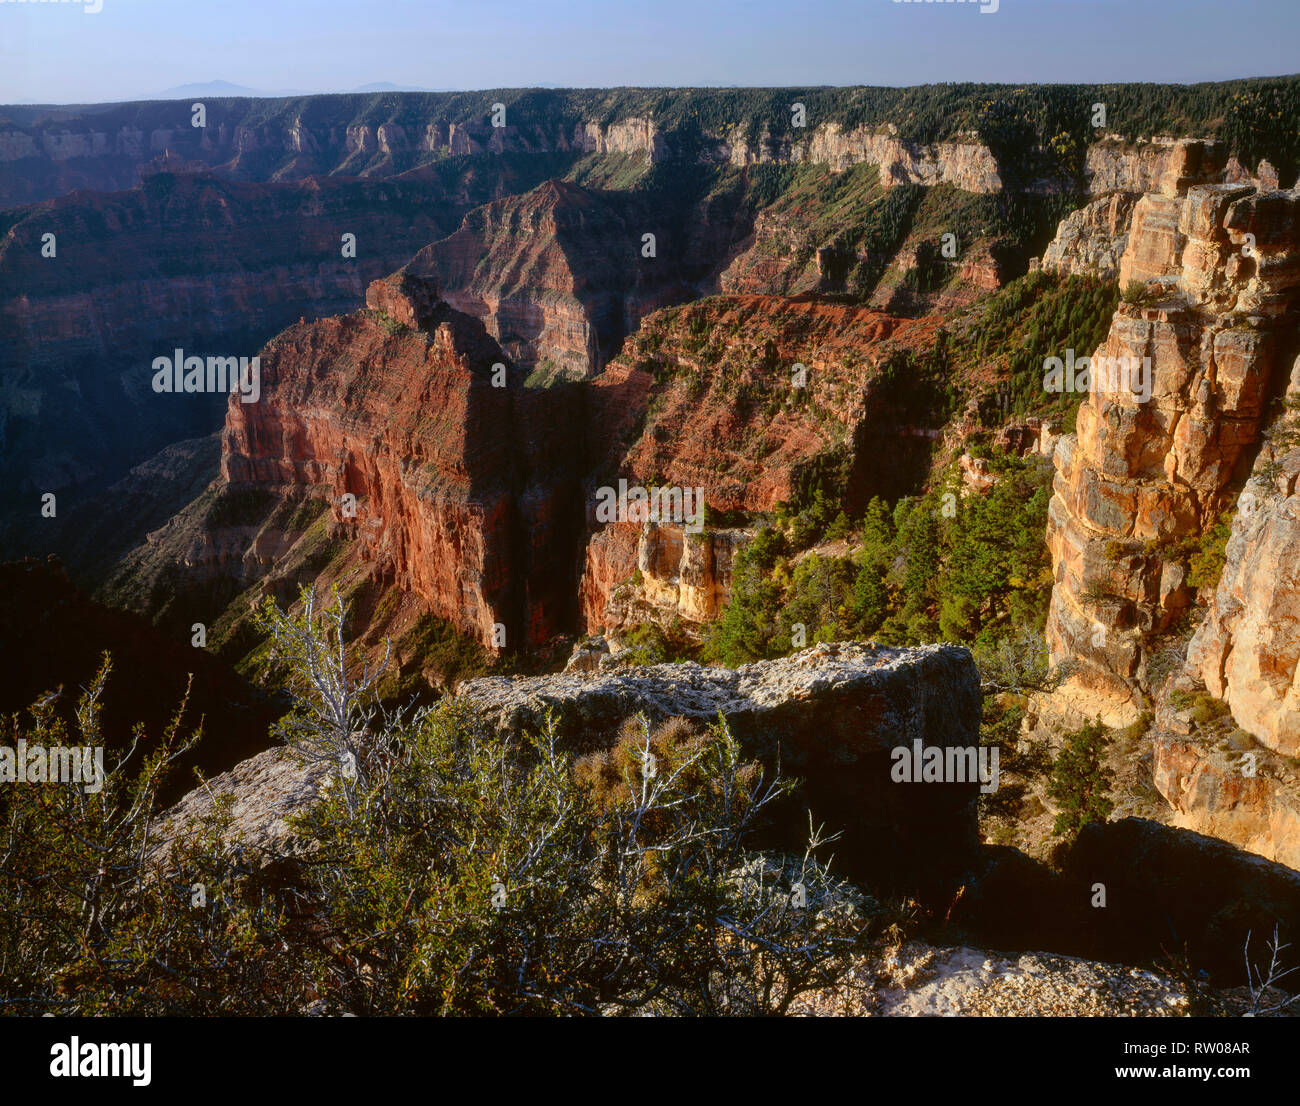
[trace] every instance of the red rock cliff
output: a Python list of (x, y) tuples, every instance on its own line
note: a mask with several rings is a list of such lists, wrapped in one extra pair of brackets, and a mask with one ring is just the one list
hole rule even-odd
[[(361, 560), (373, 563), (382, 579), (418, 594), (434, 612), (457, 623), (489, 646), (500, 645), (493, 628), (504, 627), (506, 648), (534, 645), (556, 632), (572, 602), (572, 569), (581, 523), (569, 441), (557, 430), (582, 423), (581, 397), (569, 389), (540, 391), (520, 389), (517, 372), (493, 374), (507, 360), (479, 323), (451, 309), (408, 278), (404, 283), (376, 282), (368, 297), (376, 313), (346, 316), (292, 327), (265, 348), (262, 363), (262, 400), (251, 405), (231, 400), (225, 431), (222, 470), (226, 480), (277, 488), (297, 485), (327, 489), (335, 520), (349, 529)], [(400, 312), (425, 329), (409, 330), (380, 312)]]

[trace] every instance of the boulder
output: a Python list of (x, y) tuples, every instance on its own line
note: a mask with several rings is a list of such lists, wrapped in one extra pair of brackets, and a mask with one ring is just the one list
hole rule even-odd
[(799, 845), (808, 828), (805, 804), (829, 832), (844, 831), (835, 853), (849, 871), (897, 886), (940, 885), (970, 864), (978, 845), (975, 805), (978, 783), (894, 783), (892, 749), (913, 745), (968, 748), (978, 745), (980, 698), (978, 673), (967, 649), (949, 645), (897, 648), (867, 644), (819, 645), (786, 658), (723, 670), (690, 663), (598, 671), (585, 676), (487, 677), (464, 682), (459, 693), (484, 721), (505, 733), (539, 732), (551, 715), (562, 741), (577, 753), (613, 745), (625, 720), (643, 712), (651, 723), (678, 716), (710, 723), (723, 715), (747, 755), (803, 784), (773, 833), (783, 845)]

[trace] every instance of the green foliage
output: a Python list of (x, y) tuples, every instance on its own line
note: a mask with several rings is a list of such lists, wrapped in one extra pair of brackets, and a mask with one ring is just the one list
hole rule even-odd
[(722, 615), (711, 627), (704, 651), (705, 658), (732, 666), (778, 655), (783, 652), (776, 643), (777, 620), (783, 589), (770, 575), (786, 549), (784, 535), (774, 528), (765, 527), (759, 530), (753, 541), (738, 554), (733, 565), (731, 597)]
[(1226, 547), (1231, 534), (1233, 509), (1223, 512), (1208, 529), (1198, 535), (1192, 535), (1175, 542), (1167, 541), (1150, 543), (1146, 549), (1167, 561), (1179, 563), (1187, 570), (1186, 583), (1194, 588), (1213, 587), (1219, 582), (1226, 560)]
[(989, 816), (1014, 820), (1018, 818), (1031, 781), (1044, 775), (1051, 767), (1045, 741), (1036, 741), (1022, 736), (1021, 727), (1026, 715), (1025, 697), (1020, 694), (985, 694), (982, 708), (979, 744), (997, 747), (999, 751), (1000, 784), (997, 790), (979, 797), (979, 808), (982, 819)]
[[(804, 627), (803, 642), (874, 638), (886, 644), (915, 644), (939, 639), (982, 643), (990, 649), (1002, 638), (1036, 631), (1044, 622), (1051, 578), (1049, 558), (1044, 541), (1052, 469), (1042, 458), (996, 457), (999, 482), (985, 495), (960, 498), (945, 480), (924, 496), (903, 498), (892, 509), (880, 498), (871, 499), (856, 534), (833, 500), (819, 490), (799, 514), (777, 511), (777, 525), (765, 528), (736, 558), (730, 602), (712, 631), (704, 655), (731, 665), (785, 654), (798, 647), (797, 627)], [(858, 543), (850, 557), (805, 556), (793, 564), (790, 555), (822, 538), (845, 532)]]
[(625, 658), (629, 663), (641, 666), (684, 661), (694, 659), (700, 649), (687, 637), (679, 618), (665, 627), (653, 622), (642, 623), (625, 630), (623, 635), (626, 648), (620, 654), (620, 659)]
[(1060, 807), (1053, 826), (1053, 835), (1073, 840), (1084, 826), (1093, 822), (1104, 822), (1115, 807), (1108, 794), (1112, 773), (1103, 765), (1108, 732), (1100, 722), (1089, 723), (1067, 736), (1064, 747), (1054, 761), (1047, 793)]
[(1089, 355), (1104, 341), (1119, 298), (1116, 284), (1079, 276), (1063, 278), (1039, 271), (1013, 281), (973, 309), (971, 323), (959, 339), (949, 342), (951, 373), (955, 379), (978, 379), (992, 372), (1003, 381), (998, 392), (981, 398), (981, 414), (987, 425), (999, 425), (1010, 413), (1061, 418), (1067, 431), (1073, 429), (1073, 420), (1082, 397), (1072, 392), (1048, 393), (1043, 388), (1045, 358), (1064, 357), (1070, 348), (1080, 357)]
[[(156, 794), (166, 768), (185, 747), (175, 723), (163, 744), (133, 770), (112, 765), (97, 794), (68, 783), (6, 788), (0, 795), (5, 863), (0, 870), (0, 1008), (26, 1014), (294, 1014), (317, 1002), (325, 1012), (367, 1014), (781, 1014), (809, 990), (834, 987), (866, 950), (875, 924), (860, 893), (830, 876), (816, 832), (802, 857), (754, 853), (750, 843), (771, 804), (792, 789), (746, 759), (723, 721), (707, 726), (670, 720), (652, 732), (647, 721), (626, 728), (615, 748), (576, 760), (560, 749), (554, 726), (515, 739), (491, 731), (458, 699), (408, 717), (376, 714), (373, 673), (352, 661), (338, 634), (348, 621), (346, 603), (317, 607), (306, 595), (301, 615), (264, 612), (275, 646), (292, 665), (299, 702), (285, 732), (295, 750), (324, 768), (316, 796), (291, 822), (304, 848), (266, 868), (228, 843), (233, 824), (227, 804), (160, 841)], [(11, 720), (12, 739), (63, 745), (70, 735), (47, 703), (32, 708), (30, 723)], [(78, 709), (78, 744), (96, 744), (107, 663)]]
[(490, 659), (482, 644), (449, 621), (426, 613), (399, 643), (402, 650), (418, 657), (423, 669), (434, 672), (444, 686), (453, 687), (464, 679), (486, 674), (490, 666)]
[(411, 328), (395, 319), (382, 310), (374, 309), (367, 309), (367, 314), (391, 336), (401, 336), (410, 332)]
[(1189, 548), (1187, 583), (1194, 588), (1213, 587), (1219, 582), (1226, 560), (1226, 547), (1231, 533), (1232, 511), (1225, 511), (1205, 533)]
[(1176, 710), (1188, 712), (1192, 721), (1198, 725), (1205, 725), (1230, 715), (1231, 711), (1226, 703), (1203, 690), (1189, 691), (1174, 688), (1169, 695), (1169, 702)]
[[(353, 806), (328, 798), (305, 820), (321, 851), (313, 868), (313, 898), (327, 905), (326, 927), (367, 970), (350, 973), (344, 987), (349, 1008), (370, 1013), (588, 1014), (655, 1009), (673, 1013), (779, 1013), (814, 982), (839, 974), (863, 927), (851, 907), (833, 904), (825, 870), (810, 860), (766, 883), (743, 878), (750, 862), (742, 846), (766, 803), (783, 791), (766, 784), (721, 724), (684, 740), (652, 738), (644, 726), (640, 744), (625, 740), (610, 756), (578, 766), (557, 750), (553, 732), (515, 745), (475, 737), (472, 723), (448, 704), (394, 737), (392, 769)], [(812, 910), (790, 905), (789, 883), (804, 879)]]
[[(296, 929), (287, 898), (271, 888), (247, 894), (253, 871), (235, 851), (219, 847), (217, 838), (230, 822), (220, 804), (156, 856), (158, 796), (170, 768), (200, 737), (180, 734), (183, 701), (162, 740), (147, 757), (130, 750), (116, 763), (105, 764), (101, 787), (94, 792), (72, 782), (8, 785), (0, 796), (0, 1011), (32, 1016), (286, 1014), (304, 991), (310, 956), (283, 957), (279, 952)], [(5, 745), (102, 747), (102, 697), (112, 668), (107, 658), (78, 703), (74, 730), (47, 705), (33, 707), (28, 721), (10, 718)]]
[(1125, 286), (1122, 292), (1121, 298), (1124, 303), (1142, 306), (1150, 300), (1152, 293), (1151, 287), (1145, 281), (1137, 280), (1130, 280)]

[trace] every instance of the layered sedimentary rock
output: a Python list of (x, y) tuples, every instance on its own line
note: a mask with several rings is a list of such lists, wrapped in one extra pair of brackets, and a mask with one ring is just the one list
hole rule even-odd
[[(512, 95), (498, 127), (491, 94), (322, 95), (276, 102), (238, 98), (205, 98), (206, 127), (193, 127), (190, 102), (137, 102), (97, 108), (93, 113), (71, 108), (9, 107), (0, 123), (0, 163), (7, 167), (0, 189), (0, 205), (33, 202), (77, 189), (116, 190), (135, 186), (142, 168), (169, 154), (240, 180), (298, 180), (314, 175), (366, 176), (433, 175), (447, 158), (528, 155), (568, 164), (589, 155), (632, 158), (650, 165), (680, 158), (741, 167), (757, 163), (819, 163), (838, 169), (862, 162), (879, 166), (885, 183), (950, 184), (969, 192), (992, 193), (1004, 189), (1009, 175), (989, 146), (971, 133), (954, 133), (934, 143), (907, 140), (888, 119), (888, 107), (876, 123), (850, 123), (819, 117), (811, 106), (805, 127), (785, 126), (791, 106), (786, 96), (772, 97), (761, 107), (726, 90), (681, 90), (681, 97), (702, 102), (720, 120), (700, 128), (694, 112), (683, 112), (652, 94), (627, 94), (616, 107), (605, 96), (544, 90)], [(1183, 155), (1177, 139), (1124, 142), (1110, 138), (1089, 146), (1084, 171), (1091, 193), (1150, 191), (1177, 169)], [(1219, 163), (1244, 175), (1219, 145), (1213, 152)], [(1024, 182), (1035, 190), (1059, 189), (1059, 181)]]
[[(732, 565), (750, 532), (741, 525), (718, 525), (717, 513), (764, 511), (803, 495), (810, 480), (831, 478), (854, 505), (916, 478), (905, 457), (923, 468), (931, 443), (901, 427), (877, 363), (894, 351), (933, 343), (937, 320), (897, 320), (866, 309), (757, 297), (722, 298), (654, 315), (625, 353), (592, 381), (532, 389), (480, 322), (448, 306), (431, 280), (403, 271), (370, 285), (367, 312), (292, 326), (261, 351), (261, 398), (253, 404), (231, 396), (223, 438), (222, 479), (133, 551), (106, 586), (113, 599), (182, 629), (193, 619), (226, 624), (231, 600), (252, 603), (265, 593), (292, 602), (298, 584), (344, 582), (361, 572), (381, 591), (417, 596), (425, 608), (493, 649), (531, 647), (580, 627), (621, 629), (651, 622), (699, 627), (719, 614), (730, 592)], [(601, 505), (625, 487), (676, 489), (677, 516), (604, 513)]]
[[(892, 351), (925, 348), (934, 342), (938, 319), (901, 320), (869, 309), (777, 297), (717, 297), (650, 316), (591, 387), (601, 411), (647, 411), (643, 424), (630, 420), (614, 427), (597, 484), (700, 489), (711, 512), (764, 512), (797, 501), (814, 475), (833, 475), (851, 509), (862, 509), (872, 495), (894, 493), (914, 480), (929, 456), (930, 439), (913, 436), (900, 423), (879, 367)], [(586, 548), (580, 595), (583, 624), (588, 631), (613, 630), (649, 621), (700, 623), (717, 614), (729, 593), (732, 562), (750, 534), (742, 526), (691, 533), (682, 519), (600, 520), (589, 510), (592, 536)]]
[[(436, 282), (444, 299), (455, 309), (480, 319), (508, 356), (527, 373), (540, 368), (544, 377), (587, 377), (599, 370), (646, 312), (693, 295), (675, 260), (681, 245), (668, 252), (669, 237), (661, 219), (623, 195), (600, 193), (560, 180), (551, 180), (523, 196), (506, 198), (472, 211), (454, 234), (421, 250), (403, 271)], [(665, 256), (643, 256), (646, 233), (665, 243)]]
[[(1088, 191), (1097, 198), (1064, 219), (1036, 267), (1066, 275), (1075, 273), (1123, 280), (1156, 278), (1177, 266), (1182, 245), (1177, 226), (1182, 210), (1182, 198), (1193, 186), (1219, 184), (1252, 185), (1262, 191), (1277, 190), (1276, 173), (1263, 161), (1256, 179), (1228, 155), (1223, 143), (1196, 139), (1161, 139), (1137, 144), (1107, 141), (1090, 147), (1084, 164)], [(1141, 249), (1128, 257), (1128, 267), (1121, 273), (1121, 261), (1128, 253), (1130, 231), (1141, 238)]]
[(573, 161), (588, 154), (644, 158), (646, 165), (679, 158), (740, 166), (760, 162), (812, 162), (840, 169), (862, 161), (880, 166), (886, 183), (951, 184), (972, 192), (996, 192), (1003, 186), (996, 160), (989, 148), (971, 135), (925, 145), (904, 140), (891, 125), (845, 127), (838, 122), (814, 121), (805, 131), (774, 136), (764, 127), (754, 134), (743, 121), (714, 126), (700, 135), (694, 128), (662, 123), (634, 107), (623, 117), (610, 119), (607, 108), (583, 105), (581, 95), (549, 94), (545, 106), (516, 105), (507, 110), (504, 126), (493, 126), (490, 101), (484, 98), (481, 111), (455, 119), (464, 109), (445, 95), (402, 96), (406, 121), (355, 121), (357, 116), (374, 115), (375, 102), (356, 96), (318, 96), (269, 113), (250, 100), (209, 98), (207, 127), (193, 128), (188, 102), (119, 105), (91, 116), (37, 109), (23, 110), (24, 122), (6, 120), (0, 132), (0, 163), (9, 167), (0, 203), (30, 202), (79, 188), (113, 190), (133, 187), (143, 166), (168, 153), (240, 180), (294, 180), (313, 175), (386, 176), (423, 171), (445, 158), (529, 154)]
[(1092, 195), (1104, 195), (1117, 192), (1136, 193), (1158, 193), (1168, 196), (1179, 195), (1195, 183), (1222, 183), (1226, 174), (1242, 177), (1241, 166), (1231, 165), (1226, 146), (1220, 142), (1186, 138), (1158, 138), (1149, 142), (1130, 143), (1117, 140), (1107, 140), (1090, 145), (1085, 156), (1084, 174)]
[[(1275, 178), (1269, 185), (1254, 182), (1219, 142), (1191, 139), (1161, 139), (1136, 145), (1109, 140), (1090, 147), (1084, 162), (1088, 191), (1097, 198), (1064, 219), (1038, 265), (1066, 276), (1074, 273), (1124, 280), (1159, 276), (1178, 265), (1177, 223), (1182, 209), (1182, 198), (1193, 186), (1217, 184), (1255, 184), (1267, 190), (1277, 187)], [(1121, 260), (1127, 256), (1131, 231), (1140, 238), (1140, 250), (1128, 257), (1128, 269), (1121, 274)]]
[(699, 627), (719, 616), (730, 595), (734, 561), (754, 533), (746, 528), (729, 528), (696, 533), (675, 524), (616, 522), (595, 531), (587, 546), (580, 599), (587, 611), (587, 629), (629, 627), (649, 622), (665, 623), (679, 620)]
[(1107, 279), (1115, 279), (1128, 241), (1128, 231), (1136, 196), (1131, 193), (1116, 192), (1093, 201), (1064, 219), (1041, 259), (1041, 268), (1066, 276), (1074, 274), (1094, 275)]
[[(346, 311), (360, 305), (367, 282), (401, 265), (419, 245), (448, 227), (435, 200), (441, 190), (417, 183), (316, 181), (291, 185), (255, 185), (159, 172), (134, 191), (112, 195), (81, 193), (12, 212), (0, 238), (0, 267), (6, 275), (0, 299), (0, 343), (7, 357), (0, 389), (0, 476), (22, 497), (76, 490), (115, 478), (168, 443), (218, 429), (226, 397), (153, 393), (151, 359), (182, 347), (187, 355), (252, 356), (267, 338), (296, 319)], [(345, 256), (345, 233), (354, 236), (355, 256)], [(15, 543), (29, 527), (14, 527)]]
[(950, 184), (967, 192), (992, 193), (1003, 189), (999, 168), (992, 151), (973, 135), (931, 144), (913, 143), (900, 138), (894, 125), (875, 127), (863, 125), (850, 128), (834, 122), (814, 127), (805, 139), (776, 138), (766, 131), (751, 140), (734, 132), (719, 134), (712, 144), (712, 156), (736, 166), (775, 162), (808, 162), (827, 165), (836, 172), (861, 163), (878, 166), (885, 187), (901, 184)]
[(1294, 869), (1300, 870), (1300, 779), (1291, 765), (1261, 748), (1252, 752), (1220, 740), (1186, 725), (1184, 733), (1162, 727), (1153, 734), (1153, 784), (1173, 809), (1176, 824), (1220, 839)]
[(1238, 499), (1226, 551), (1226, 562), (1207, 613), (1188, 649), (1188, 669), (1215, 696), (1227, 702), (1237, 723), (1267, 747), (1292, 758), (1300, 755), (1300, 448), (1296, 444), (1300, 421), (1300, 360), (1292, 371), (1283, 415), (1271, 429), (1248, 482)]
[(1248, 185), (1194, 185), (1180, 195), (1148, 194), (1136, 204), (1129, 240), (1120, 265), (1120, 280), (1145, 284), (1142, 303), (1121, 303), (1106, 341), (1092, 357), (1094, 379), (1077, 417), (1077, 434), (1064, 437), (1057, 446), (1055, 492), (1050, 509), (1048, 539), (1056, 571), (1047, 631), (1054, 657), (1075, 660), (1082, 685), (1104, 690), (1114, 703), (1134, 705), (1145, 679), (1146, 641), (1166, 627), (1190, 601), (1183, 565), (1164, 553), (1171, 545), (1208, 527), (1231, 500), (1230, 487), (1253, 455), (1269, 395), (1276, 394), (1294, 339), (1296, 290), (1300, 283), (1300, 199), (1292, 192), (1260, 192)]
[(353, 315), (289, 328), (263, 351), (262, 401), (255, 404), (230, 403), (221, 472), (230, 484), (276, 489), (294, 486), (326, 490), (334, 517), (349, 533), (355, 555), (374, 565), (380, 579), (420, 595), (434, 612), (454, 621), (491, 648), (533, 645), (554, 633), (570, 601), (581, 519), (571, 446), (558, 429), (582, 424), (581, 397), (568, 389), (530, 390), (504, 375), (507, 360), (479, 323), (455, 311), (407, 279), (377, 283), (368, 301), (417, 323), (421, 330), (402, 331), (376, 317)]

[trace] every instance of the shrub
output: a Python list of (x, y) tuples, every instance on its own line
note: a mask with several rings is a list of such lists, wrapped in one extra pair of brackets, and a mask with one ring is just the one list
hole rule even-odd
[(1124, 287), (1121, 297), (1123, 302), (1141, 306), (1148, 301), (1152, 291), (1145, 282), (1140, 280), (1130, 280)]
[[(670, 721), (653, 730), (643, 720), (611, 750), (577, 761), (561, 749), (554, 724), (515, 739), (492, 732), (458, 699), (408, 715), (379, 712), (373, 696), (384, 669), (352, 663), (343, 636), (348, 607), (338, 596), (324, 609), (309, 601), (295, 618), (269, 607), (263, 614), (277, 648), (292, 662), (298, 702), (282, 733), (296, 750), (328, 767), (316, 800), (291, 821), (302, 846), (293, 858), (256, 868), (229, 839), (231, 816), (222, 808), (159, 846), (156, 789), (167, 767), (186, 746), (175, 723), (163, 746), (137, 766), (113, 765), (98, 795), (72, 785), (12, 788), (1, 793), (0, 1008), (27, 1014), (297, 1014), (314, 1002), (327, 1011), (380, 1014), (600, 1013), (780, 1014), (808, 991), (833, 986), (844, 977), (874, 931), (862, 897), (832, 877), (818, 853), (830, 840), (813, 831), (803, 856), (760, 855), (749, 844), (771, 804), (791, 789), (743, 757), (727, 726)], [(63, 745), (67, 730), (48, 704), (34, 707), (30, 724), (12, 721), (13, 737)], [(79, 742), (95, 744), (107, 665), (81, 701)]]
[[(75, 782), (8, 786), (0, 797), (0, 966), (0, 1011), (28, 1015), (187, 1015), (292, 1013), (308, 986), (312, 956), (300, 946), (293, 957), (281, 954), (297, 928), (290, 898), (272, 887), (249, 891), (255, 873), (236, 850), (220, 847), (219, 837), (230, 821), (222, 807), (158, 851), (157, 796), (171, 765), (199, 739), (179, 733), (184, 701), (160, 743), (148, 756), (137, 756), (138, 743), (105, 769), (100, 790), (89, 794)], [(12, 717), (9, 736), (48, 748), (69, 744), (101, 746), (101, 699), (112, 669), (108, 657), (78, 703), (74, 731), (47, 704), (33, 707), (27, 725)]]
[(1192, 587), (1214, 587), (1220, 579), (1226, 560), (1226, 546), (1231, 534), (1232, 511), (1227, 511), (1220, 515), (1211, 528), (1192, 544), (1189, 550), (1187, 582)]
[(842, 974), (863, 930), (854, 909), (836, 899), (827, 870), (810, 854), (773, 880), (747, 881), (743, 874), (756, 859), (743, 847), (768, 804), (787, 790), (742, 761), (737, 744), (721, 722), (702, 733), (642, 729), (640, 748), (627, 736), (611, 754), (576, 764), (561, 752), (554, 727), (515, 743), (490, 739), (452, 702), (385, 736), (389, 768), (354, 805), (332, 795), (302, 819), (319, 848), (310, 865), (312, 898), (325, 905), (327, 934), (348, 953), (340, 981), (340, 999), (356, 1012), (593, 1014), (654, 1009), (672, 1013), (782, 1013), (798, 995)]

